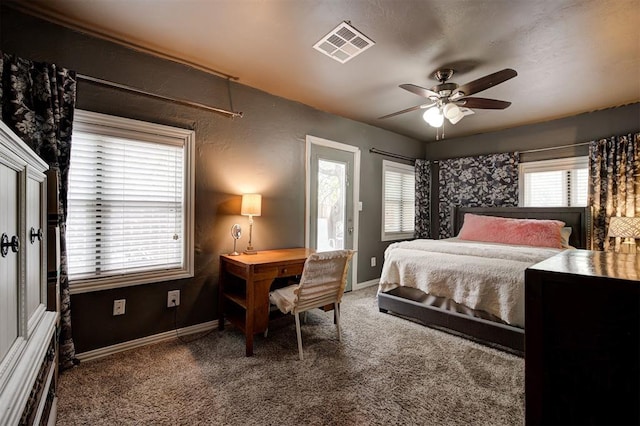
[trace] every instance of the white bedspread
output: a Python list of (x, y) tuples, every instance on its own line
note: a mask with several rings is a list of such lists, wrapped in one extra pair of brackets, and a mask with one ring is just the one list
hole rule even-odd
[(464, 241), (454, 238), (443, 240), (415, 240), (391, 244), (385, 252), (385, 258), (380, 280), (379, 291), (387, 291), (399, 286), (413, 287), (436, 296), (449, 298), (468, 307), (488, 312), (515, 326), (524, 327), (524, 271), (528, 267), (562, 251), (562, 249), (545, 248)]

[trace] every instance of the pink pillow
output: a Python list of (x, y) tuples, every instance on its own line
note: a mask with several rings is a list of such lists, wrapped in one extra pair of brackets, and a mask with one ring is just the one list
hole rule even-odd
[(565, 223), (561, 221), (551, 220), (518, 219), (478, 215), (466, 213), (464, 217), (464, 224), (458, 236), (461, 240), (467, 240), (544, 247), (562, 248), (561, 230)]

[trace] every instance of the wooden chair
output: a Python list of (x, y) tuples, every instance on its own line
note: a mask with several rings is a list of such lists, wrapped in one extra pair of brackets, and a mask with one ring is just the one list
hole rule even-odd
[(300, 360), (303, 360), (302, 340), (301, 335), (299, 314), (309, 310), (330, 305), (334, 306), (335, 321), (339, 340), (341, 340), (340, 325), (340, 303), (346, 285), (349, 262), (355, 252), (351, 250), (337, 250), (332, 251), (316, 253), (309, 256), (306, 261), (303, 270), (300, 283), (275, 290), (270, 293), (270, 302), (278, 307), (281, 312), (290, 313), (295, 316), (299, 356)]

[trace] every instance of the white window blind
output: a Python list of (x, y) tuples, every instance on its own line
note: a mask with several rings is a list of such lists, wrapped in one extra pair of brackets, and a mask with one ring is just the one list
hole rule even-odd
[(383, 208), (382, 241), (412, 238), (414, 237), (415, 219), (415, 167), (383, 160)]
[(588, 194), (588, 157), (575, 157), (562, 159), (520, 163), (520, 205), (527, 207), (541, 207), (586, 206)]
[(587, 167), (583, 168), (571, 170), (570, 177), (570, 206), (587, 206), (588, 198), (588, 180), (589, 176)]
[[(69, 178), (67, 232), (68, 268), (72, 288), (81, 285), (84, 290), (95, 289), (96, 285), (112, 287), (170, 279), (176, 276), (192, 276), (191, 234), (192, 230), (190, 177), (189, 150), (184, 138), (149, 133), (149, 127), (155, 125), (111, 117), (115, 120), (125, 120), (130, 128), (125, 129), (108, 126), (74, 125)], [(135, 130), (136, 123), (142, 128)]]

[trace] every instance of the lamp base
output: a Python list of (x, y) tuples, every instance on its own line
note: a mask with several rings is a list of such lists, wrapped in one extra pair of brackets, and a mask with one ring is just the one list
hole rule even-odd
[(240, 255), (240, 253), (236, 251), (233, 252), (228, 254), (230, 256), (236, 256)]
[(636, 245), (635, 240), (630, 239), (628, 239), (632, 241), (625, 241), (620, 244), (620, 253), (632, 254), (636, 254)]
[(250, 244), (249, 244), (246, 249), (247, 250), (243, 251), (243, 254), (252, 255), (259, 253), (253, 248), (254, 247)]

